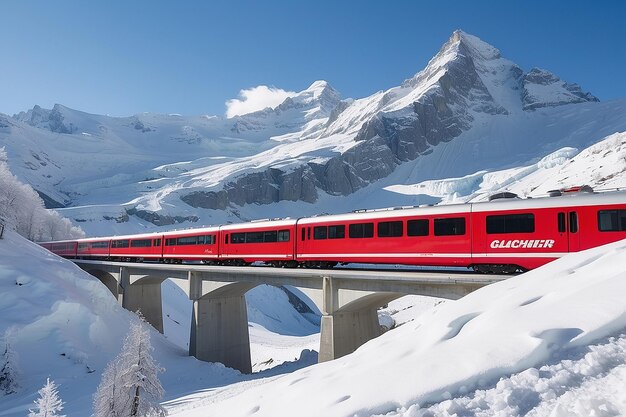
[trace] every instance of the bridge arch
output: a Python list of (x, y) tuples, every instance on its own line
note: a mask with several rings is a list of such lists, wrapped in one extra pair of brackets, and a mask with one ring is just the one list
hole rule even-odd
[(123, 292), (118, 280), (112, 273), (99, 269), (89, 269), (85, 271), (95, 277), (103, 283), (109, 290), (115, 298), (119, 300), (119, 298), (122, 293)]

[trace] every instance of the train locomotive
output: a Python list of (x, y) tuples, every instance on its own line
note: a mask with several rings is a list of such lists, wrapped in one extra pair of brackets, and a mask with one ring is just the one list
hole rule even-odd
[(339, 264), (362, 263), (454, 267), (466, 267), (481, 273), (514, 273), (535, 268), (569, 253), (584, 250), (626, 238), (626, 191), (596, 193), (586, 188), (551, 193), (555, 196), (536, 198), (497, 198), (487, 202), (360, 211), (351, 213), (300, 218), (258, 221), (176, 231), (49, 242), (39, 244), (60, 256), (72, 259), (100, 259), (135, 262), (150, 261), (177, 263), (192, 261), (221, 265), (248, 265), (256, 263), (277, 267), (331, 268)]

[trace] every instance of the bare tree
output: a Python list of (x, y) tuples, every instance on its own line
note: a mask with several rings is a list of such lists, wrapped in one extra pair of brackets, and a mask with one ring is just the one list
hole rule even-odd
[(46, 384), (38, 392), (40, 396), (35, 402), (35, 409), (29, 409), (29, 413), (28, 417), (66, 417), (57, 413), (63, 409), (64, 402), (59, 398), (57, 388), (53, 381), (48, 378)]

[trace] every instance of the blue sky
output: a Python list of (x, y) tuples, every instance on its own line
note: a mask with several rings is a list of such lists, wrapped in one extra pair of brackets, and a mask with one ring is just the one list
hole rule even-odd
[(142, 112), (198, 114), (225, 114), (225, 101), (239, 97), (240, 90), (265, 85), (292, 91), (301, 91), (318, 79), (325, 79), (345, 97), (362, 97), (397, 85), (423, 68), (455, 29), (460, 28), (499, 48), (503, 55), (527, 70), (534, 66), (548, 69), (566, 81), (577, 83), (603, 100), (626, 97), (626, 1), (401, 1), (202, 1), (48, 1), (3, 0), (2, 7), (0, 77), (0, 112), (11, 114), (39, 105), (49, 108), (55, 103), (92, 113), (124, 116)]

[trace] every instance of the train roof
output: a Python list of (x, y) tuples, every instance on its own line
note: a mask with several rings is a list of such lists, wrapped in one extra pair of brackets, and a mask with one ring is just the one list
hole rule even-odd
[(78, 243), (85, 242), (106, 241), (111, 240), (111, 238), (112, 237), (90, 237), (86, 238), (82, 238), (74, 240), (76, 242), (80, 242)]
[(473, 212), (484, 212), (508, 210), (518, 210), (542, 208), (548, 208), (626, 204), (626, 191), (612, 191), (614, 192), (592, 193), (583, 192), (579, 193), (565, 194), (553, 197), (528, 198), (524, 199), (516, 198), (504, 198), (486, 202), (456, 204), (418, 207), (402, 207), (360, 211), (350, 213), (303, 218), (298, 221), (299, 224), (312, 224), (337, 221), (362, 221), (370, 219), (395, 218), (410, 216), (421, 216), (451, 214), (459, 214)]
[(343, 214), (331, 215), (326, 215), (314, 217), (303, 218), (299, 220), (298, 224), (313, 224), (325, 222), (340, 221), (362, 221), (370, 219), (374, 219), (389, 218), (389, 219), (409, 216), (441, 214), (449, 214), (470, 213), (471, 204), (454, 204), (452, 205), (429, 206), (419, 207), (403, 207), (362, 211)]
[(159, 233), (159, 235), (163, 235), (165, 237), (171, 236), (186, 235), (196, 234), (211, 233), (215, 233), (219, 231), (219, 226), (211, 226), (207, 227), (202, 227), (198, 228), (186, 229), (175, 230)]
[(529, 198), (524, 199), (512, 198), (499, 199), (488, 202), (472, 203), (472, 212), (481, 212), (505, 210), (517, 210), (543, 208), (550, 208), (603, 205), (626, 204), (626, 191), (614, 191), (598, 193), (589, 192), (567, 193), (553, 197)]
[(297, 219), (280, 219), (272, 220), (266, 219), (268, 220), (261, 220), (248, 222), (244, 223), (230, 224), (220, 226), (220, 230), (229, 230), (227, 231), (244, 229), (265, 228), (271, 228), (288, 227), (293, 226), (297, 223)]

